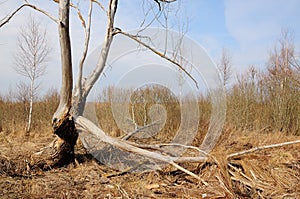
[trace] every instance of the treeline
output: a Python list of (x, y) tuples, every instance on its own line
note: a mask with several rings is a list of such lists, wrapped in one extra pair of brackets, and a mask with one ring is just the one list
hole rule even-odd
[(260, 72), (251, 67), (247, 74), (240, 77), (238, 81), (228, 93), (227, 98), (227, 123), (234, 125), (237, 128), (264, 131), (281, 131), (287, 133), (300, 134), (300, 101), (299, 72), (290, 68), (278, 68), (274, 70), (269, 70), (266, 72)]
[(266, 64), (266, 69), (260, 71), (251, 66), (246, 73), (246, 74), (239, 76), (236, 84), (229, 90), (227, 100), (228, 104), (227, 123), (231, 123), (238, 128), (263, 131), (280, 131), (288, 133), (300, 135), (300, 62), (296, 52), (290, 32), (284, 32), (276, 47), (270, 53), (269, 59)]
[[(299, 69), (275, 65), (264, 72), (252, 68), (245, 74), (238, 77), (237, 83), (227, 90), (227, 107), (226, 124), (238, 129), (247, 130), (255, 130), (265, 132), (276, 132), (280, 131), (291, 134), (296, 134), (300, 135), (300, 93), (299, 79), (300, 71)], [(148, 112), (153, 104), (158, 104), (164, 106), (167, 114), (166, 127), (164, 128), (171, 132), (179, 128), (181, 116), (179, 100), (165, 89), (153, 87), (150, 87), (134, 92), (131, 98), (131, 102), (129, 108), (130, 115), (134, 118), (136, 124), (142, 126), (149, 123)], [(16, 98), (9, 96), (0, 96), (0, 131), (22, 131), (25, 129), (28, 115), (29, 103), (28, 99), (24, 98)], [(58, 104), (59, 95), (56, 90), (51, 90), (44, 96), (34, 102), (33, 111), (33, 131), (37, 131), (42, 130), (45, 126), (51, 128), (51, 118)], [(110, 132), (117, 128), (111, 108), (110, 100), (108, 101), (99, 100), (96, 106), (96, 113), (100, 124), (106, 131)], [(209, 98), (203, 96), (198, 99), (199, 109), (201, 114), (200, 123), (208, 122), (210, 118), (210, 112), (211, 106)], [(106, 92), (112, 92), (112, 88), (108, 88)]]
[[(29, 103), (29, 95), (21, 90), (14, 91), (10, 91), (7, 95), (0, 95), (0, 132), (2, 131), (6, 133), (17, 132), (26, 132), (26, 127), (28, 119)], [(51, 119), (58, 105), (59, 99), (59, 95), (56, 89), (50, 89), (44, 96), (37, 99), (35, 99), (33, 106), (33, 115), (32, 132), (44, 132), (51, 129)]]

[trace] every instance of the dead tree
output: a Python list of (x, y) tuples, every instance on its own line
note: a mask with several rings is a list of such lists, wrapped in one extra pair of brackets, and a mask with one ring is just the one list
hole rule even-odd
[[(79, 130), (87, 131), (94, 135), (103, 142), (130, 152), (136, 153), (152, 159), (168, 163), (181, 170), (199, 179), (199, 177), (191, 172), (183, 168), (176, 163), (181, 162), (192, 162), (205, 160), (204, 156), (194, 157), (184, 157), (180, 158), (162, 154), (158, 152), (153, 152), (153, 150), (159, 151), (164, 147), (172, 146), (184, 148), (189, 148), (203, 154), (198, 147), (193, 147), (176, 144), (149, 146), (137, 145), (126, 140), (122, 140), (108, 136), (99, 128), (87, 119), (82, 116), (87, 97), (96, 81), (104, 70), (112, 41), (115, 35), (120, 34), (131, 39), (161, 58), (170, 62), (179, 68), (190, 78), (197, 84), (196, 80), (192, 76), (176, 59), (169, 57), (163, 52), (157, 50), (141, 40), (141, 37), (127, 33), (118, 28), (114, 27), (115, 15), (117, 10), (118, 0), (109, 0), (107, 10), (98, 0), (90, 0), (87, 21), (82, 16), (79, 9), (68, 0), (62, 0), (58, 1), (54, 0), (58, 4), (59, 10), (59, 17), (57, 18), (51, 15), (46, 11), (41, 9), (25, 0), (25, 3), (18, 8), (0, 22), (0, 27), (8, 23), (13, 16), (24, 7), (29, 7), (42, 13), (47, 16), (58, 25), (61, 54), (62, 81), (59, 106), (53, 116), (52, 124), (54, 133), (57, 137), (48, 148), (36, 154), (38, 156), (43, 156), (47, 167), (59, 166), (67, 164), (74, 160), (74, 148), (78, 135)], [(92, 72), (85, 78), (83, 76), (83, 65), (85, 61), (89, 44), (92, 12), (94, 3), (106, 12), (107, 20), (104, 42), (102, 46), (98, 62)], [(83, 52), (80, 60), (78, 76), (76, 80), (74, 90), (73, 85), (71, 47), (69, 28), (69, 18), (70, 8), (74, 8), (78, 11), (78, 15), (85, 32), (85, 43)], [(169, 4), (175, 0), (153, 0), (154, 5), (159, 4), (158, 12), (161, 12), (163, 4)]]

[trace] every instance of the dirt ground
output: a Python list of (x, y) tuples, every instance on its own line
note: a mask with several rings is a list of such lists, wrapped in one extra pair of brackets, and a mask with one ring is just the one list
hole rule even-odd
[(29, 136), (24, 136), (20, 133), (0, 132), (0, 198), (300, 198), (300, 143), (253, 152), (228, 159), (227, 155), (256, 147), (295, 140), (300, 140), (299, 136), (290, 136), (280, 133), (268, 133), (250, 132), (227, 129), (206, 162), (184, 164), (180, 165), (198, 175), (203, 180), (198, 180), (171, 166), (166, 167), (161, 170), (135, 173), (116, 171), (98, 162), (79, 145), (76, 150), (76, 163), (63, 168), (51, 169), (45, 171), (29, 166), (30, 155), (51, 142), (53, 138), (50, 132), (34, 132)]

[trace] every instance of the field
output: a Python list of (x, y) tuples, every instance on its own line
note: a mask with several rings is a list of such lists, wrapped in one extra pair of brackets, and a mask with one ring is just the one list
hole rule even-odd
[(76, 164), (61, 168), (44, 171), (28, 167), (27, 163), (30, 159), (30, 155), (52, 141), (51, 131), (35, 132), (28, 136), (12, 133), (1, 132), (0, 181), (0, 198), (202, 198), (298, 198), (300, 194), (300, 161), (299, 144), (295, 144), (286, 146), (259, 151), (228, 160), (225, 155), (259, 146), (299, 139), (295, 136), (287, 136), (281, 133), (272, 133), (244, 132), (226, 129), (218, 145), (211, 154), (211, 158), (205, 163), (186, 164), (185, 167), (199, 175), (206, 184), (195, 179), (176, 169), (169, 166), (161, 170), (141, 173), (128, 173), (109, 169), (107, 166), (99, 164), (92, 156), (86, 153), (79, 145), (76, 151)]
[[(268, 105), (254, 101), (238, 100), (237, 96), (244, 99), (245, 96), (235, 94), (229, 97), (227, 118), (222, 135), (206, 162), (179, 164), (198, 175), (202, 180), (198, 180), (171, 166), (167, 166), (159, 170), (132, 173), (128, 170), (113, 170), (97, 161), (83, 147), (79, 141), (76, 148), (76, 162), (63, 168), (48, 169), (43, 170), (34, 165), (30, 165), (31, 155), (49, 144), (53, 139), (51, 127), (51, 118), (58, 101), (58, 94), (52, 91), (35, 103), (33, 129), (29, 134), (25, 134), (26, 118), (26, 103), (10, 100), (3, 97), (0, 103), (1, 115), (0, 132), (0, 198), (300, 198), (300, 159), (299, 126), (299, 111), (289, 115), (296, 116), (289, 122), (290, 126), (276, 126), (266, 119), (268, 114), (275, 114), (272, 109), (268, 109)], [(115, 134), (116, 129), (108, 104), (100, 102), (97, 106), (97, 115), (100, 119), (99, 123), (106, 132), (111, 132), (113, 136), (120, 136)], [(193, 146), (199, 146), (208, 127), (208, 117), (210, 113), (209, 102), (202, 98), (199, 102), (199, 106), (203, 113), (199, 125), (198, 133), (193, 142)], [(177, 116), (173, 115), (174, 120), (166, 122), (166, 128), (162, 129), (165, 137), (178, 128)], [(172, 113), (174, 109), (174, 103), (166, 104), (167, 112)], [(277, 146), (272, 144), (289, 142), (294, 141), (286, 145), (282, 144)], [(138, 120), (143, 121), (142, 113)], [(257, 112), (258, 108), (266, 111)], [(231, 157), (235, 152), (242, 152)], [(271, 146), (266, 148), (258, 148), (262, 146)], [(243, 108), (249, 110), (243, 113)], [(235, 100), (239, 102), (232, 105)], [(238, 118), (236, 114), (240, 114)]]

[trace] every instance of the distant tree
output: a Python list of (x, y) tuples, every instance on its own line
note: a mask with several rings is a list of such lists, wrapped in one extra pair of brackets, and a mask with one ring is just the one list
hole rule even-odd
[(17, 73), (29, 79), (30, 80), (29, 93), (29, 99), (28, 122), (26, 128), (26, 133), (29, 133), (31, 130), (32, 119), (33, 105), (34, 98), (36, 94), (38, 88), (37, 83), (38, 78), (44, 75), (46, 68), (45, 64), (49, 55), (50, 49), (46, 37), (46, 30), (42, 28), (41, 24), (38, 20), (31, 16), (28, 21), (26, 25), (21, 27), (18, 35), (17, 46), (17, 50), (14, 55), (15, 64), (14, 68)]
[(228, 49), (224, 48), (223, 47), (221, 57), (218, 64), (218, 67), (220, 71), (222, 80), (224, 86), (225, 88), (228, 84), (232, 75), (232, 58)]
[(295, 131), (295, 129), (299, 129), (299, 89), (300, 91), (299, 82), (299, 67), (300, 63), (297, 59), (292, 32), (288, 30), (282, 31), (282, 35), (278, 43), (271, 52), (267, 66), (268, 71), (265, 77), (265, 81), (267, 86), (266, 92), (270, 102), (272, 112), (271, 117), (275, 125), (279, 130), (284, 131)]
[(276, 86), (282, 91), (287, 88), (293, 86), (297, 83), (298, 79), (296, 76), (299, 71), (300, 65), (299, 60), (297, 60), (292, 32), (288, 30), (286, 30), (282, 32), (282, 34), (281, 38), (279, 41), (277, 46), (271, 51), (269, 59), (267, 66), (268, 72), (270, 76), (270, 80), (274, 83), (274, 86)]

